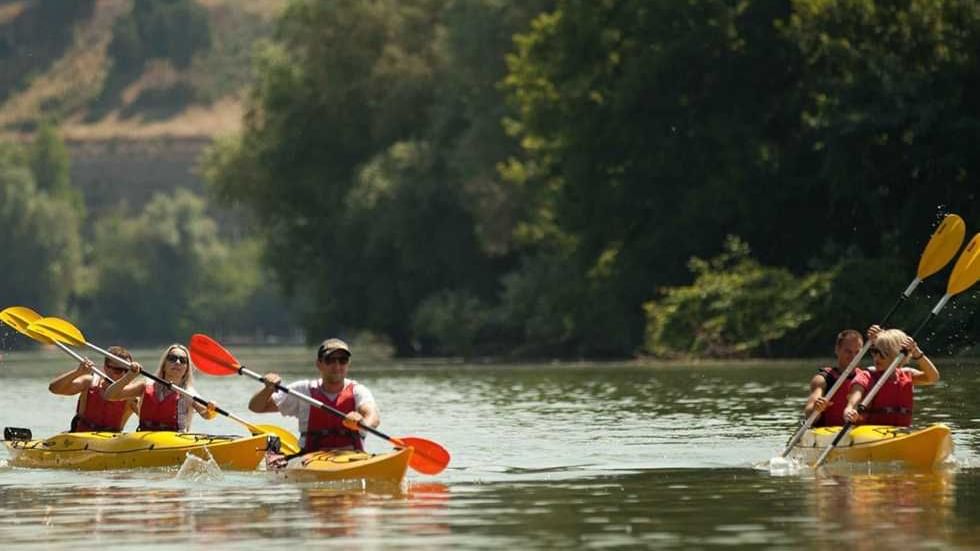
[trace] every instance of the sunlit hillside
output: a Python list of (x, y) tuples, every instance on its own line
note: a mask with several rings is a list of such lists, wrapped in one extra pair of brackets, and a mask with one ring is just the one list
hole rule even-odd
[(240, 122), (240, 96), (251, 75), (250, 59), (255, 42), (271, 32), (273, 20), (285, 2), (281, 0), (199, 0), (191, 4), (205, 14), (208, 38), (183, 67), (165, 56), (147, 54), (136, 64), (124, 67), (119, 51), (112, 52), (113, 37), (126, 27), (119, 22), (133, 13), (131, 0), (79, 0), (66, 10), (64, 2), (48, 0), (17, 0), (0, 2), (0, 59), (4, 67), (0, 76), (0, 129), (9, 136), (28, 136), (42, 119), (51, 118), (59, 122), (64, 136), (68, 141), (174, 138), (206, 138), (235, 130)]

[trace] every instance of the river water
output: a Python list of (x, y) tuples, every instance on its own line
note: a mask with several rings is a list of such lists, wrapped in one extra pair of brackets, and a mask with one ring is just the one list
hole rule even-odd
[[(860, 549), (979, 548), (980, 540), (980, 368), (967, 362), (939, 361), (944, 380), (917, 393), (917, 422), (944, 422), (952, 427), (956, 449), (950, 464), (932, 472), (911, 472), (861, 465), (843, 471), (771, 470), (767, 467), (796, 426), (814, 362), (665, 365), (562, 363), (518, 366), (456, 363), (402, 363), (357, 357), (350, 375), (372, 388), (382, 411), (382, 431), (395, 436), (420, 436), (439, 442), (454, 454), (449, 468), (433, 477), (411, 472), (401, 488), (282, 483), (263, 472), (224, 472), (195, 460), (180, 469), (92, 472), (17, 469), (7, 466), (5, 452), (0, 452), (0, 540), (4, 549), (262, 549), (314, 545), (319, 548), (370, 549), (582, 549), (825, 548), (829, 545)], [(0, 362), (0, 425), (31, 428), (36, 438), (64, 430), (72, 414), (75, 399), (48, 394), (48, 379), (73, 365), (54, 351), (7, 353)], [(196, 376), (199, 393), (249, 420), (296, 429), (294, 419), (248, 413), (246, 403), (259, 384), (245, 377)], [(313, 376), (312, 351), (298, 348), (233, 348), (237, 357), (255, 371), (278, 370), (287, 381)], [(239, 426), (221, 416), (213, 421), (195, 420), (195, 430), (217, 434), (245, 434)], [(369, 451), (390, 450), (385, 441), (369, 436)], [(135, 354), (146, 366), (155, 364), (156, 354), (146, 350)]]

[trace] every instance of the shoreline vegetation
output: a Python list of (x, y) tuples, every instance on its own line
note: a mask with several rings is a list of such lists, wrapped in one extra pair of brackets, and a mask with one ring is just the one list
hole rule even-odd
[[(761, 367), (779, 367), (790, 369), (805, 367), (813, 371), (824, 365), (831, 365), (834, 359), (829, 356), (807, 357), (721, 359), (715, 358), (662, 359), (651, 357), (641, 357), (616, 359), (520, 358), (488, 357), (427, 357), (405, 358), (392, 355), (390, 348), (361, 347), (355, 342), (351, 342), (358, 352), (358, 370), (431, 368), (436, 367), (475, 369), (501, 367), (514, 368), (526, 367), (530, 369), (542, 366), (559, 366), (570, 369), (616, 367), (628, 367), (642, 369), (704, 368), (709, 369), (721, 368), (746, 369)], [(242, 344), (230, 347), (250, 369), (281, 368), (285, 365), (297, 365), (297, 373), (307, 368), (311, 355), (315, 353), (315, 347), (293, 344), (266, 345)], [(20, 366), (30, 369), (31, 373), (38, 371), (38, 362), (42, 364), (40, 371), (46, 374), (58, 372), (68, 368), (72, 362), (58, 349), (51, 347), (38, 347), (33, 350), (0, 351), (0, 367), (10, 371)], [(937, 357), (943, 369), (972, 369), (980, 366), (980, 354), (966, 354), (953, 357)], [(147, 366), (158, 360), (160, 350), (170, 343), (162, 343), (155, 347), (137, 347), (131, 350), (135, 358)], [(870, 361), (863, 361), (861, 365), (870, 365)]]
[[(0, 88), (0, 219), (8, 230), (0, 239), (6, 261), (0, 284), (2, 302), (70, 318), (99, 340), (139, 343), (186, 339), (193, 331), (312, 344), (328, 335), (361, 336), (399, 358), (490, 358), (506, 362), (549, 358), (649, 362), (821, 356), (839, 329), (864, 328), (887, 309), (912, 276), (922, 247), (946, 213), (962, 215), (970, 235), (980, 228), (980, 206), (974, 190), (980, 168), (977, 154), (980, 15), (973, 0), (941, 0), (923, 5), (780, 1), (653, 3), (642, 1), (535, 0), (521, 3), (436, 0), (183, 0), (149, 1), (6, 2), (0, 8), (4, 67)], [(977, 356), (979, 294), (969, 292), (935, 322), (930, 345), (938, 355)], [(931, 278), (895, 315), (900, 325), (921, 319), (941, 293), (948, 271)]]

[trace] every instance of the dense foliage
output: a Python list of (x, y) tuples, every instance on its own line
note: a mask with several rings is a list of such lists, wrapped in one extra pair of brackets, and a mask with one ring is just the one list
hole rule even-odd
[(196, 331), (248, 336), (288, 335), (293, 328), (280, 294), (270, 282), (273, 277), (261, 266), (262, 246), (257, 239), (231, 239), (221, 236), (214, 220), (208, 215), (204, 199), (182, 189), (171, 195), (158, 195), (137, 213), (124, 208), (103, 209), (98, 217), (91, 217), (84, 211), (82, 195), (68, 180), (68, 154), (55, 126), (44, 124), (29, 148), (0, 143), (0, 222), (6, 230), (0, 236), (5, 268), (0, 271), (0, 302), (4, 306), (23, 305), (47, 315), (68, 316), (84, 326), (86, 335), (134, 344), (158, 343), (162, 340), (184, 339)]
[[(747, 354), (822, 351), (826, 320), (861, 327), (876, 315), (847, 305), (884, 309), (878, 290), (914, 261), (936, 219), (948, 210), (976, 219), (976, 160), (969, 147), (977, 138), (978, 7), (970, 1), (684, 2), (566, 0), (520, 9), (493, 2), (293, 2), (283, 18), (277, 39), (263, 54), (245, 134), (212, 154), (211, 177), (218, 197), (249, 206), (270, 239), (271, 263), (293, 291), (311, 297), (314, 333), (330, 327), (365, 328), (385, 333), (405, 351), (430, 347), (444, 353), (511, 349), (533, 354), (630, 355), (647, 345), (655, 354)], [(730, 251), (714, 261), (694, 261), (696, 294), (685, 296), (688, 258), (716, 256), (729, 233), (752, 243), (758, 261)], [(837, 295), (858, 263), (872, 287)], [(717, 289), (715, 302), (694, 300), (707, 287)], [(513, 42), (494, 39), (518, 32)]]
[[(883, 313), (911, 278), (919, 254), (936, 222), (948, 211), (964, 216), (972, 236), (980, 219), (976, 146), (980, 137), (980, 5), (973, 0), (688, 0), (539, 0), (518, 3), (499, 0), (292, 0), (281, 15), (274, 37), (257, 49), (243, 132), (214, 144), (203, 165), (212, 198), (249, 216), (240, 226), (257, 234), (247, 239), (221, 237), (200, 199), (183, 193), (158, 198), (144, 208), (94, 221), (95, 240), (83, 274), (67, 297), (100, 330), (146, 338), (208, 326), (238, 332), (271, 317), (261, 314), (270, 277), (296, 301), (308, 338), (365, 330), (387, 337), (399, 353), (555, 355), (565, 356), (796, 355), (827, 352), (829, 339), (842, 327), (863, 328)], [(132, 12), (119, 19), (111, 52), (121, 67), (163, 57), (182, 67), (211, 42), (197, 2), (134, 2)], [(72, 207), (64, 196), (57, 142), (39, 132), (33, 165), (10, 161), (8, 193), (24, 210)], [(937, 324), (931, 343), (955, 351), (977, 334), (977, 298), (966, 294)], [(941, 274), (896, 319), (909, 326), (943, 292)], [(37, 216), (12, 222), (30, 240)]]
[(0, 271), (0, 303), (4, 306), (25, 305), (43, 312), (60, 312), (66, 309), (70, 297), (75, 289), (81, 267), (81, 245), (79, 237), (80, 215), (70, 197), (58, 193), (57, 189), (39, 190), (29, 160), (30, 154), (19, 147), (8, 144), (0, 144), (0, 225), (5, 230), (0, 233), (0, 249), (3, 261)]
[(276, 42), (263, 50), (242, 140), (223, 143), (211, 153), (208, 173), (218, 198), (249, 206), (269, 243), (269, 260), (288, 290), (305, 298), (307, 329), (312, 339), (326, 331), (361, 328), (387, 335), (400, 353), (411, 353), (424, 345), (411, 330), (416, 311), (424, 301), (431, 313), (435, 297), (449, 291), (493, 301), (499, 269), (507, 263), (510, 204), (493, 171), (499, 153), (514, 150), (498, 125), (503, 99), (492, 89), (503, 73), (502, 59), (483, 67), (481, 59), (505, 47), (502, 38), (517, 29), (528, 8), (505, 8), (493, 2), (452, 4), (443, 0), (405, 2), (292, 2), (281, 20)]

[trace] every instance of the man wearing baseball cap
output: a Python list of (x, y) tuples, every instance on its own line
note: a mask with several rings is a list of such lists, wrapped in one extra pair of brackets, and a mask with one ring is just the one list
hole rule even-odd
[(320, 374), (319, 379), (297, 381), (288, 385), (289, 390), (312, 397), (346, 414), (346, 418), (342, 419), (289, 394), (275, 390), (275, 386), (282, 378), (276, 373), (265, 373), (266, 386), (252, 397), (249, 403), (249, 410), (259, 413), (279, 411), (284, 416), (298, 417), (300, 434), (300, 443), (303, 452), (337, 449), (348, 449), (363, 450), (363, 436), (359, 430), (358, 422), (375, 429), (380, 423), (380, 417), (372, 394), (368, 388), (346, 377), (352, 354), (347, 343), (337, 338), (330, 338), (323, 341), (318, 348), (315, 364)]

